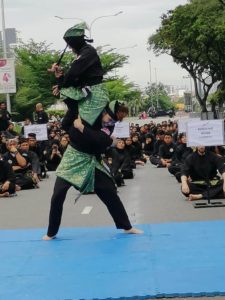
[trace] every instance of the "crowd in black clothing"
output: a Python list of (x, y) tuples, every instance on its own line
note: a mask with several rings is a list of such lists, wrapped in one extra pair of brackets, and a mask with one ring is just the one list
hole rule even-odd
[[(168, 120), (158, 124), (152, 121), (142, 126), (132, 123), (130, 125), (130, 137), (123, 139), (117, 139), (116, 144), (112, 147), (108, 148), (103, 157), (106, 166), (110, 171), (115, 180), (116, 185), (119, 187), (125, 185), (125, 180), (134, 178), (135, 170), (137, 165), (145, 166), (146, 162), (148, 161), (158, 168), (167, 168), (169, 173), (176, 177), (178, 182), (182, 182), (182, 176), (188, 178), (187, 183), (196, 179), (192, 169), (194, 169), (186, 164), (195, 158), (193, 158), (193, 149), (187, 146), (185, 133), (178, 134), (178, 126), (176, 121)], [(35, 133), (30, 133), (26, 139), (24, 136), (24, 127), (19, 135), (14, 129), (14, 125), (10, 120), (4, 121), (0, 136), (0, 196), (11, 196), (16, 194), (20, 189), (30, 189), (39, 187), (39, 181), (47, 177), (47, 172), (56, 170), (70, 141), (69, 134), (62, 129), (61, 122), (57, 120), (50, 122), (47, 115), (41, 106), (41, 110), (38, 114), (36, 106), (36, 123), (42, 124), (43, 122), (47, 122), (48, 134), (48, 141), (37, 141)], [(220, 161), (210, 158), (215, 164), (214, 169), (219, 170), (223, 175), (223, 169), (220, 164), (225, 155), (225, 151), (223, 147), (212, 147), (206, 151), (214, 154)], [(182, 190), (184, 195), (188, 196), (192, 190), (187, 191), (187, 184), (186, 189)], [(25, 126), (33, 123), (27, 118), (24, 123)], [(202, 179), (199, 174), (197, 179)], [(219, 175), (212, 174), (214, 177)]]
[(219, 198), (224, 197), (225, 189), (224, 178), (225, 180), (225, 149), (223, 146), (207, 147), (202, 146), (194, 148), (188, 147), (185, 133), (178, 133), (178, 125), (176, 121), (168, 121), (156, 124), (152, 121), (148, 124), (141, 126), (137, 124), (131, 124), (130, 129), (130, 137), (122, 140), (119, 140), (115, 148), (110, 148), (106, 154), (106, 159), (113, 175), (118, 186), (125, 185), (124, 179), (130, 179), (134, 177), (133, 169), (139, 164), (143, 166), (149, 160), (156, 168), (167, 168), (169, 173), (174, 176), (181, 185), (181, 190), (184, 196), (188, 197), (189, 200), (195, 200), (213, 198)]

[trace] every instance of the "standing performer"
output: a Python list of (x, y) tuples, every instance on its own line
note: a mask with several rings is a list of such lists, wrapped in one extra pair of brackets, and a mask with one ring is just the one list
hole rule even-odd
[[(107, 207), (118, 229), (123, 229), (127, 233), (140, 234), (142, 231), (131, 226), (129, 219), (122, 203), (117, 194), (116, 188), (111, 176), (104, 167), (101, 162), (101, 153), (104, 153), (105, 149), (113, 143), (113, 139), (101, 130), (103, 123), (108, 123), (117, 119), (122, 120), (127, 112), (124, 106), (116, 102), (109, 104), (107, 92), (101, 83), (102, 81), (103, 72), (100, 61), (95, 49), (86, 43), (84, 36), (84, 24), (78, 24), (66, 32), (64, 38), (78, 56), (76, 60), (72, 63), (70, 70), (64, 75), (57, 64), (53, 64), (51, 71), (54, 71), (58, 81), (58, 85), (53, 88), (53, 94), (57, 95), (60, 92), (66, 99), (64, 100), (68, 107), (68, 110), (62, 124), (64, 129), (68, 131), (70, 135), (71, 141), (56, 172), (57, 177), (52, 198), (49, 219), (49, 224), (47, 234), (42, 238), (45, 240), (50, 240), (54, 238), (58, 231), (61, 221), (63, 206), (68, 189), (73, 186), (82, 193), (95, 191), (98, 196)], [(78, 111), (81, 119), (77, 119)], [(85, 97), (83, 93), (87, 93)]]

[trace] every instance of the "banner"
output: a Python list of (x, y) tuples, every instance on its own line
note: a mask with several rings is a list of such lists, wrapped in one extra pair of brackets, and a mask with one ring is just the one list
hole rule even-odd
[(222, 120), (205, 120), (207, 121), (203, 121), (189, 122), (187, 124), (187, 146), (189, 147), (204, 146), (215, 146), (224, 145), (224, 121)]
[(182, 118), (178, 120), (178, 133), (186, 133), (187, 131), (187, 126), (188, 122), (193, 122), (200, 121), (200, 118)]
[(0, 59), (0, 94), (15, 93), (16, 93), (16, 83), (15, 72), (14, 59), (12, 58), (2, 58), (4, 59)]
[(48, 140), (47, 125), (47, 124), (37, 124), (33, 125), (30, 125), (24, 126), (24, 135), (27, 139), (29, 133), (34, 133), (36, 134), (36, 138), (39, 142), (40, 141)]
[(112, 136), (114, 136), (118, 138), (125, 138), (130, 137), (130, 127), (128, 122), (117, 122), (115, 125), (114, 130), (112, 134)]

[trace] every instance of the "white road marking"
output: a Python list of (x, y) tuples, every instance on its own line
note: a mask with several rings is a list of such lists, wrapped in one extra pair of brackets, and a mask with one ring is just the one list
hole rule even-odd
[(93, 207), (91, 206), (86, 206), (81, 213), (82, 214), (89, 214), (91, 211)]

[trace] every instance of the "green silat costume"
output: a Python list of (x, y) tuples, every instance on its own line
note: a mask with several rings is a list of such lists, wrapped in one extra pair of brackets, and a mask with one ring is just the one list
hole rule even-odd
[[(83, 41), (84, 33), (88, 26), (84, 23), (80, 23), (67, 30), (64, 36), (65, 41), (73, 48), (74, 46), (78, 57), (73, 62), (70, 69), (61, 81), (60, 92), (61, 99), (69, 99), (71, 103), (74, 100), (74, 106), (78, 104), (78, 111), (81, 118), (83, 120), (92, 126), (103, 111), (109, 102), (108, 92), (102, 82), (103, 72), (99, 58), (95, 49)], [(98, 161), (97, 161), (95, 156), (79, 151), (70, 145), (64, 154), (61, 162), (56, 171), (56, 175), (75, 186), (81, 193), (88, 192), (92, 192), (94, 188), (95, 167), (110, 176), (102, 164)]]

